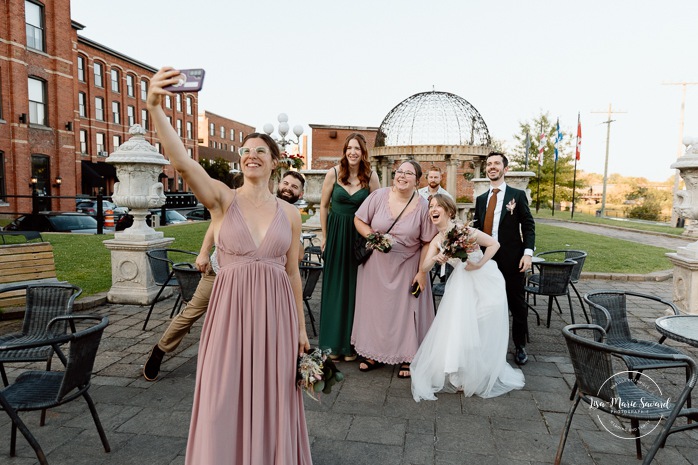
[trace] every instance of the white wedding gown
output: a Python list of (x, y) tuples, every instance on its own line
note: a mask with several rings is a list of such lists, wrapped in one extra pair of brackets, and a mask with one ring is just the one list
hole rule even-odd
[[(522, 370), (512, 368), (506, 361), (509, 336), (509, 318), (504, 279), (495, 262), (491, 260), (478, 270), (465, 271), (465, 263), (453, 258), (450, 262), (454, 269), (446, 284), (444, 294), (439, 306), (437, 315), (411, 363), (412, 396), (418, 403), (421, 399), (436, 400), (435, 393), (443, 392), (452, 393), (462, 390), (465, 396), (477, 395), (484, 398), (496, 397), (514, 389), (520, 389), (525, 385)], [(470, 254), (469, 260), (475, 262), (482, 258), (482, 252), (478, 250)]]

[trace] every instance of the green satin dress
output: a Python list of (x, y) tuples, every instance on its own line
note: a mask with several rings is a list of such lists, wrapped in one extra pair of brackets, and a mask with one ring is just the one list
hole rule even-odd
[(335, 182), (332, 193), (330, 210), (327, 221), (327, 236), (325, 241), (319, 346), (324, 349), (329, 347), (334, 355), (352, 355), (352, 349), (350, 341), (354, 315), (356, 284), (358, 265), (353, 253), (352, 246), (358, 235), (354, 225), (354, 214), (369, 194), (369, 188), (363, 188), (351, 195), (342, 186)]

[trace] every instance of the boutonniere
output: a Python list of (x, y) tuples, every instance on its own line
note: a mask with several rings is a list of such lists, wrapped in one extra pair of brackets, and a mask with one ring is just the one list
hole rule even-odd
[(514, 210), (516, 207), (516, 202), (513, 198), (506, 206), (506, 208), (510, 213), (512, 215), (514, 214)]

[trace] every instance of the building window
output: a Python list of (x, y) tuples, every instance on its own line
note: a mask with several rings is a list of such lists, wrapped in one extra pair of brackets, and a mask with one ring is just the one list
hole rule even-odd
[(79, 117), (87, 117), (86, 98), (86, 94), (83, 92), (79, 92), (78, 95)]
[(191, 121), (187, 121), (186, 124), (186, 136), (188, 139), (192, 139), (193, 137), (193, 126)]
[(220, 136), (223, 140), (225, 137), (225, 130), (224, 126), (221, 126), (220, 129)]
[(211, 136), (215, 136), (215, 125), (214, 123), (210, 123), (210, 128), (209, 126), (210, 131), (211, 132), (209, 132)]
[[(2, 108), (3, 110), (2, 103), (2, 98), (0, 98), (0, 121), (4, 120), (3, 119), (3, 113)], [(0, 95), (2, 95), (2, 78), (1, 67), (0, 70)]]
[(121, 136), (116, 135), (114, 136), (113, 137), (113, 151), (116, 151), (121, 144)]
[(79, 132), (80, 144), (80, 153), (82, 154), (86, 154), (88, 153), (87, 140), (88, 139), (87, 130), (80, 130)]
[(192, 115), (193, 109), (193, 101), (192, 97), (188, 96), (186, 99), (186, 110), (188, 115)]
[(126, 78), (127, 91), (127, 95), (130, 97), (135, 97), (134, 81), (134, 77), (131, 75), (127, 75)]
[(44, 14), (43, 7), (39, 4), (29, 1), (25, 1), (25, 16), (26, 28), (27, 46), (32, 49), (41, 51), (45, 51), (44, 36)]
[(116, 69), (111, 69), (111, 90), (114, 92), (119, 93), (120, 91), (120, 74), (118, 70)]
[(233, 141), (234, 141), (235, 134), (235, 130), (231, 128), (230, 131), (230, 140)]
[(95, 119), (99, 121), (104, 121), (104, 99), (100, 97), (96, 97), (95, 100)]
[(77, 60), (78, 80), (82, 82), (85, 82), (85, 59), (83, 56), (79, 56), (78, 55)]
[(176, 104), (176, 109), (179, 113), (180, 112), (182, 111), (182, 105), (181, 94), (177, 93), (175, 96)]
[(134, 125), (135, 123), (135, 107), (133, 106), (128, 106), (127, 111), (128, 126), (130, 127)]
[(181, 119), (177, 119), (176, 124), (176, 128), (178, 136), (182, 137), (182, 121)]
[(95, 86), (99, 87), (103, 87), (103, 67), (102, 63), (94, 62), (94, 75), (95, 79), (94, 80)]
[(142, 79), (140, 83), (141, 93), (141, 98), (144, 102), (147, 99), (148, 85), (147, 81), (143, 80)]
[(113, 101), (112, 103), (113, 123), (120, 124), (120, 119), (121, 121), (120, 114), (120, 103), (116, 101)]
[(6, 186), (5, 163), (5, 159), (4, 152), (0, 151), (0, 201), (6, 202)]
[(28, 91), (29, 101), (30, 123), (47, 126), (46, 101), (47, 101), (46, 88), (46, 82), (36, 78), (28, 77)]
[(156, 142), (155, 145), (156, 150), (158, 153), (162, 153), (161, 150), (161, 144), (158, 142)]
[(167, 117), (168, 125), (172, 126), (172, 117), (168, 116)]
[(96, 145), (97, 155), (100, 156), (107, 156), (105, 148), (105, 135), (102, 133), (96, 133)]
[(244, 135), (243, 137), (243, 133), (244, 132), (240, 131), (239, 136), (239, 141), (241, 145), (243, 143)]
[(141, 124), (143, 128), (147, 130), (149, 129), (148, 122), (148, 113), (146, 109), (143, 109), (141, 115)]
[(171, 109), (171, 97), (168, 95), (166, 95), (165, 98), (165, 106), (167, 109)]

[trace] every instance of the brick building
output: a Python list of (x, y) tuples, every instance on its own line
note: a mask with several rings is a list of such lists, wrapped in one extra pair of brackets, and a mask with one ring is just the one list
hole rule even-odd
[(341, 158), (343, 146), (346, 138), (349, 134), (356, 132), (361, 133), (366, 139), (369, 150), (374, 147), (378, 127), (344, 126), (309, 124), (311, 128), (312, 144), (311, 169), (328, 169), (336, 165)]
[[(39, 209), (74, 210), (75, 200), (56, 196), (72, 197), (81, 194), (111, 193), (115, 179), (115, 170), (103, 160), (126, 139), (129, 127), (137, 122), (147, 129), (146, 139), (157, 146), (155, 134), (149, 121), (145, 101), (149, 80), (157, 69), (79, 35), (84, 26), (70, 19), (70, 0), (39, 1), (35, 0), (6, 0), (3, 4), (5, 20), (0, 26), (0, 213), (30, 212), (32, 189), (39, 195)], [(198, 159), (198, 94), (185, 92), (165, 101), (166, 113), (194, 159)], [(166, 190), (182, 190), (186, 187), (169, 165), (162, 176)]]
[(242, 144), (244, 137), (256, 131), (254, 127), (237, 121), (220, 116), (208, 111), (199, 112), (198, 118), (199, 150), (199, 158), (213, 160), (218, 158), (222, 158), (228, 161), (231, 169), (240, 169), (239, 162), (239, 156), (237, 150)]

